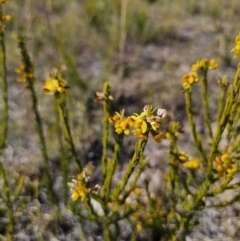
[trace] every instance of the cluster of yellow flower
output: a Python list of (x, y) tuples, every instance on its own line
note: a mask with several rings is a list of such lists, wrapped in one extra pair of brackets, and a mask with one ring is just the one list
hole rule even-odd
[[(2, 22), (5, 22), (3, 21), (8, 22), (11, 20), (11, 16), (9, 15), (2, 15), (2, 11), (1, 13), (0, 20), (0, 25), (2, 28), (3, 26), (2, 31), (4, 28), (4, 26), (2, 24)], [(8, 0), (0, 0), (0, 5), (7, 3), (8, 3)]]
[(2, 17), (1, 15), (1, 20), (4, 21), (9, 22), (11, 20), (11, 16), (9, 15), (3, 15)]
[(17, 69), (16, 67), (15, 72), (21, 76), (18, 78), (17, 79), (18, 82), (27, 82), (25, 81), (29, 80), (33, 82), (36, 82), (37, 80), (34, 76), (34, 69), (33, 65), (31, 68), (26, 69), (25, 65), (23, 64), (21, 64)]
[(199, 77), (197, 72), (189, 72), (191, 73), (184, 74), (184, 76), (182, 78), (182, 84), (184, 89), (187, 90), (191, 88), (192, 84), (199, 82)]
[(236, 36), (235, 41), (236, 45), (231, 51), (231, 52), (235, 52), (234, 58), (239, 58), (240, 56), (240, 33)]
[(6, 0), (0, 0), (0, 4), (8, 3), (10, 1)]
[(57, 94), (55, 93), (61, 94), (65, 92), (69, 87), (70, 86), (67, 86), (64, 80), (60, 78), (53, 78), (46, 80), (46, 81), (43, 87), (42, 88), (42, 89), (45, 94), (50, 94), (52, 93)]
[(166, 139), (166, 133), (163, 131), (159, 131), (161, 123), (166, 122), (167, 112), (165, 109), (159, 109), (158, 108), (156, 116), (155, 113), (156, 109), (149, 105), (146, 105), (144, 108), (142, 113), (140, 114), (135, 113), (129, 117), (124, 117), (124, 110), (120, 113), (116, 112), (114, 116), (109, 118), (109, 122), (114, 125), (115, 129), (115, 132), (119, 135), (123, 134), (128, 135), (131, 133), (131, 127), (135, 129), (132, 132), (138, 139), (146, 140), (148, 139), (148, 135), (149, 131), (152, 134), (153, 138), (156, 142), (160, 142), (162, 139)]
[(68, 90), (69, 88), (65, 82), (65, 81), (62, 76), (63, 76), (63, 72), (66, 70), (64, 65), (59, 69), (54, 69), (49, 73), (50, 78), (46, 80), (44, 85), (43, 85), (42, 89), (45, 94), (61, 94), (65, 92), (66, 92), (67, 88)]
[(231, 174), (235, 173), (237, 171), (237, 167), (234, 164), (233, 158), (232, 160), (229, 155), (229, 154), (226, 153), (221, 156), (216, 157), (213, 163), (213, 165), (218, 174), (222, 175)]
[(186, 90), (190, 89), (193, 84), (199, 82), (200, 79), (198, 75), (198, 71), (200, 70), (204, 71), (209, 70), (213, 70), (219, 67), (218, 66), (218, 65), (214, 58), (209, 60), (209, 59), (204, 58), (202, 59), (197, 61), (192, 65), (191, 72), (190, 72), (186, 74), (182, 77), (182, 84), (184, 89)]
[(178, 155), (179, 160), (182, 162), (183, 162), (183, 166), (188, 169), (195, 170), (201, 169), (200, 168), (200, 162), (199, 160), (195, 158), (191, 158), (190, 160), (190, 158), (186, 153), (182, 152), (181, 151)]
[(88, 188), (88, 186), (89, 176), (87, 176), (85, 171), (81, 172), (83, 173), (78, 174), (78, 176), (77, 177), (72, 179), (72, 182), (69, 182), (68, 185), (71, 189), (71, 193), (72, 193), (71, 197), (73, 201), (77, 201), (79, 197), (83, 201), (87, 200), (90, 194), (93, 193), (98, 193), (100, 189), (100, 186), (98, 185), (94, 185), (96, 186), (92, 188)]
[(210, 59), (210, 60), (206, 58), (203, 58), (203, 59), (196, 61), (197, 62), (193, 64), (191, 70), (192, 71), (196, 72), (200, 70), (214, 70), (218, 68), (218, 65), (215, 59)]

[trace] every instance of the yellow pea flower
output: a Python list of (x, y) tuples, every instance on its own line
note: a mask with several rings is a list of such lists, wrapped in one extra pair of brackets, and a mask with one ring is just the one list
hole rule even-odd
[(89, 192), (89, 190), (87, 188), (83, 187), (77, 187), (74, 189), (75, 188), (71, 189), (72, 194), (71, 197), (73, 201), (77, 201), (79, 197), (80, 198), (81, 198), (82, 201), (86, 200), (87, 196)]
[(209, 63), (209, 70), (214, 70), (218, 68), (218, 64), (215, 59), (211, 59)]
[(200, 163), (198, 159), (192, 159), (188, 161), (184, 163), (183, 162), (183, 166), (188, 169), (195, 170), (199, 169), (200, 167)]
[(235, 52), (234, 59), (236, 58), (240, 58), (240, 33), (236, 36), (235, 41), (236, 45), (231, 51), (231, 52)]
[(50, 79), (48, 80), (47, 80), (42, 88), (42, 89), (45, 94), (56, 93), (60, 93), (60, 94), (64, 92), (69, 88), (65, 83), (63, 80), (55, 79)]
[(166, 139), (166, 135), (165, 132), (160, 132), (155, 135), (153, 137), (154, 140), (159, 143), (160, 142), (164, 139)]

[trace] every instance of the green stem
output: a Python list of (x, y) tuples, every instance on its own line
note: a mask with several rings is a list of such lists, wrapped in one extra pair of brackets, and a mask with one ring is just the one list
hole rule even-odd
[(109, 126), (110, 108), (110, 98), (109, 100), (110, 92), (110, 87), (108, 82), (104, 82), (106, 83), (103, 83), (103, 96), (104, 94), (103, 101), (103, 136), (102, 141), (103, 145), (101, 163), (102, 161), (102, 169), (103, 181), (105, 181), (107, 173), (107, 167), (108, 151), (109, 133)]
[(142, 157), (147, 141), (148, 140), (142, 140), (140, 138), (136, 144), (135, 151), (133, 157), (128, 165), (124, 175), (121, 182), (120, 183), (115, 189), (113, 192), (113, 200), (117, 200), (120, 194), (123, 190), (127, 183), (135, 168), (138, 164), (140, 160)]
[(141, 163), (143, 164), (140, 164), (139, 168), (136, 172), (136, 174), (133, 179), (134, 180), (130, 182), (128, 190), (124, 193), (123, 200), (127, 200), (126, 199), (130, 194), (132, 191), (136, 186), (136, 184), (145, 167), (145, 162)]
[(211, 126), (210, 119), (210, 115), (208, 99), (208, 92), (207, 87), (208, 89), (207, 80), (207, 69), (204, 69), (203, 71), (203, 75), (201, 83), (202, 83), (202, 89), (201, 96), (202, 94), (202, 99), (204, 114), (204, 121), (207, 128), (208, 134), (210, 137), (211, 139), (213, 136)]
[(112, 181), (113, 176), (116, 169), (117, 163), (118, 163), (119, 155), (121, 149), (123, 137), (123, 136), (124, 135), (120, 136), (118, 142), (115, 144), (113, 157), (112, 162), (111, 164), (110, 162), (109, 168), (106, 173), (106, 175), (104, 181), (103, 188), (105, 201), (107, 202), (107, 201), (110, 197), (110, 192)]
[(63, 136), (62, 130), (61, 128), (60, 115), (59, 117), (58, 107), (59, 106), (55, 105), (55, 110), (57, 118), (56, 130), (58, 138), (58, 142), (60, 155), (60, 170), (63, 177), (62, 181), (63, 191), (63, 199), (66, 205), (68, 201), (68, 183), (67, 185), (69, 178), (69, 167), (68, 156), (65, 151), (66, 147), (64, 145), (62, 136)]
[(48, 157), (46, 143), (45, 138), (43, 133), (43, 129), (42, 120), (40, 114), (38, 110), (38, 102), (33, 82), (33, 70), (34, 68), (31, 60), (26, 47), (23, 37), (19, 37), (19, 48), (20, 48), (23, 61), (25, 67), (26, 75), (26, 81), (28, 85), (28, 88), (30, 92), (32, 105), (32, 109), (34, 113), (36, 122), (36, 129), (38, 136), (40, 140), (40, 147), (41, 151), (44, 161), (44, 171), (47, 178), (48, 191), (50, 192), (51, 200), (55, 202), (56, 203), (58, 202), (56, 198), (56, 196), (53, 189), (53, 180), (51, 174), (49, 170), (49, 159)]
[(188, 119), (188, 123), (189, 123), (191, 129), (191, 133), (193, 138), (194, 144), (197, 149), (199, 155), (202, 159), (206, 167), (207, 163), (207, 159), (204, 153), (201, 142), (198, 136), (197, 135), (195, 124), (193, 117), (192, 108), (192, 101), (191, 94), (190, 90), (186, 91), (185, 92), (186, 106), (186, 110)]
[(13, 206), (13, 202), (11, 198), (10, 187), (5, 170), (2, 163), (2, 160), (0, 160), (0, 171), (2, 175), (4, 184), (4, 191), (6, 194), (6, 204), (8, 208), (7, 215), (8, 213), (9, 222), (7, 226), (7, 240), (13, 240), (14, 228), (15, 221), (14, 214)]
[(184, 208), (186, 211), (187, 212), (196, 211), (201, 209), (201, 205), (203, 197), (205, 197), (207, 192), (208, 192), (211, 185), (212, 185), (212, 181), (208, 178), (207, 177), (200, 187), (196, 193), (190, 201), (186, 201), (186, 204), (184, 204)]
[(2, 122), (0, 144), (0, 150), (4, 148), (6, 144), (7, 133), (8, 127), (8, 92), (7, 75), (6, 56), (5, 39), (4, 28), (2, 18), (2, 6), (0, 3), (0, 41), (2, 60), (2, 81), (3, 105)]
[(226, 96), (228, 88), (228, 84), (223, 76), (223, 79), (219, 81), (220, 92), (218, 100), (218, 122), (220, 122), (220, 120), (221, 120), (224, 109), (224, 105), (226, 100)]
[(169, 175), (170, 193), (170, 202), (171, 212), (174, 212), (174, 208), (176, 201), (174, 193), (175, 191), (176, 186), (179, 191), (179, 182), (178, 169), (178, 165), (179, 164), (175, 163), (175, 156), (171, 153), (173, 153), (174, 148), (176, 148), (176, 138), (174, 134), (170, 135), (172, 136), (170, 143), (170, 153), (168, 161)]
[(208, 175), (211, 175), (213, 167), (212, 163), (216, 155), (219, 144), (222, 138), (223, 131), (224, 131), (227, 124), (232, 110), (232, 112), (235, 110), (237, 101), (238, 100), (240, 85), (240, 65), (238, 65), (238, 68), (234, 79), (234, 83), (231, 86), (230, 90), (229, 90), (227, 99), (226, 103), (221, 119), (217, 123), (217, 127), (215, 135), (211, 144), (210, 150), (210, 154), (208, 160), (208, 166), (207, 171)]
[(225, 176), (222, 182), (219, 186), (220, 187), (216, 188), (213, 192), (214, 197), (215, 196), (220, 193), (224, 193), (223, 192), (231, 181), (232, 181), (233, 177), (232, 175), (229, 175)]
[(55, 95), (58, 105), (59, 109), (59, 113), (64, 127), (64, 132), (65, 138), (69, 144), (71, 149), (72, 154), (75, 162), (77, 165), (79, 174), (81, 171), (82, 173), (82, 166), (80, 161), (78, 158), (75, 146), (73, 140), (70, 127), (69, 125), (67, 113), (65, 105), (65, 101), (62, 99), (64, 98), (63, 94), (60, 94), (56, 93)]
[(109, 222), (106, 218), (104, 221), (103, 219), (103, 229), (104, 241), (111, 241), (111, 237), (110, 226), (109, 228), (110, 224)]

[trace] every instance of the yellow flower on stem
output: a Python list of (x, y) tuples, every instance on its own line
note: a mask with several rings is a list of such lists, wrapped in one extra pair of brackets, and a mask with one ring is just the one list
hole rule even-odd
[(115, 115), (109, 118), (109, 122), (112, 124), (114, 124), (118, 121), (119, 121), (121, 117), (120, 116), (119, 114), (115, 114)]
[(119, 134), (124, 133), (125, 135), (129, 135), (130, 133), (130, 125), (128, 123), (128, 119), (124, 118), (126, 119), (120, 120), (118, 120), (115, 124), (114, 126), (115, 128), (116, 133)]
[(11, 19), (11, 15), (3, 15), (1, 20), (4, 21), (9, 22)]
[(213, 70), (218, 68), (218, 65), (215, 59), (210, 59), (210, 60), (206, 58), (204, 58), (200, 60), (195, 61), (197, 62), (193, 64), (191, 70), (193, 72), (199, 72), (197, 71), (205, 69)]
[(153, 135), (153, 139), (157, 142), (160, 143), (162, 140), (167, 138), (165, 132), (160, 132), (155, 135)]
[(149, 117), (147, 120), (150, 124), (153, 130), (156, 131), (160, 128), (160, 124), (157, 120), (156, 122), (156, 118), (154, 117)]
[(21, 64), (18, 68), (15, 69), (15, 71), (17, 74), (21, 74), (25, 72), (25, 65)]
[(211, 59), (209, 63), (209, 70), (214, 70), (218, 68), (218, 64), (215, 59)]
[(133, 131), (134, 136), (135, 136), (139, 139), (146, 140), (149, 138), (147, 136), (143, 134), (141, 129), (138, 128)]
[(130, 130), (131, 126), (129, 122), (129, 118), (125, 118), (124, 115), (124, 110), (119, 113), (117, 111), (116, 114), (113, 116), (109, 118), (109, 122), (114, 125), (115, 128), (115, 132), (120, 135), (120, 134), (125, 133), (123, 134), (128, 135), (130, 134)]
[(185, 162), (189, 161), (189, 156), (184, 152), (180, 152), (178, 156), (178, 157), (181, 162)]
[(89, 190), (84, 187), (75, 187), (77, 188), (72, 188), (71, 191), (72, 194), (71, 197), (73, 201), (77, 201), (79, 197), (80, 198), (81, 198), (82, 201), (85, 201), (89, 192)]
[(200, 65), (202, 69), (208, 69), (209, 65), (209, 60), (206, 58), (204, 58), (200, 60)]
[(240, 58), (240, 33), (236, 36), (235, 41), (236, 45), (231, 51), (231, 52), (235, 52), (234, 59), (236, 58)]
[(222, 175), (231, 174), (231, 175), (238, 171), (237, 167), (234, 164), (234, 163), (233, 159), (231, 159), (228, 153), (224, 153), (221, 157), (217, 156), (213, 162), (213, 165), (218, 174)]
[(192, 159), (188, 161), (184, 163), (183, 162), (183, 166), (188, 169), (195, 170), (199, 169), (200, 167), (200, 161), (197, 159)]
[(196, 63), (193, 64), (191, 70), (193, 72), (197, 72), (201, 67), (201, 61), (199, 60), (197, 60)]
[(28, 80), (32, 82), (36, 82), (37, 80), (34, 76), (34, 67), (32, 66), (31, 68), (27, 69), (24, 64), (21, 64), (17, 69), (16, 67), (15, 72), (21, 76), (18, 79), (17, 77), (17, 81), (23, 83), (27, 81)]
[(185, 74), (182, 78), (182, 84), (184, 89), (187, 90), (191, 88), (192, 84), (199, 82), (199, 77), (197, 73), (198, 72), (192, 72)]
[(63, 93), (69, 88), (65, 83), (63, 80), (55, 79), (54, 78), (52, 79), (47, 80), (42, 88), (43, 92), (46, 94), (54, 93), (58, 93), (62, 94)]
[(8, 3), (8, 0), (0, 0), (0, 4)]
[(72, 200), (75, 201), (79, 199), (80, 197), (82, 201), (86, 201), (91, 193), (97, 194), (99, 192), (100, 188), (100, 186), (98, 185), (96, 185), (92, 188), (87, 188), (89, 179), (89, 176), (87, 176), (85, 171), (81, 172), (83, 173), (78, 174), (77, 178), (74, 178), (73, 176), (72, 182), (68, 182), (68, 186), (72, 189), (70, 189), (72, 195), (71, 196)]

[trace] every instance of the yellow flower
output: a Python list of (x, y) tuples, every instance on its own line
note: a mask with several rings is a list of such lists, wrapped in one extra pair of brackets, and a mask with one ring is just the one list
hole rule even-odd
[(143, 226), (141, 224), (137, 224), (136, 228), (139, 233), (141, 233), (143, 230)]
[[(132, 115), (129, 119), (129, 123), (131, 127), (132, 124), (137, 130), (138, 128), (137, 132), (138, 134), (140, 130), (143, 135), (147, 130), (147, 122), (143, 119), (145, 119), (147, 113), (146, 112), (142, 112), (140, 115), (136, 114)], [(137, 136), (141, 136), (139, 135), (137, 134)]]
[(25, 65), (21, 64), (18, 68), (15, 69), (15, 71), (17, 74), (21, 74), (25, 72)]
[(2, 21), (10, 22), (9, 21), (11, 20), (11, 16), (9, 15), (3, 15), (2, 17)]
[(141, 129), (138, 128), (133, 131), (134, 137), (135, 135), (138, 139), (147, 140), (148, 138), (148, 137), (142, 133)]
[(50, 79), (48, 80), (47, 80), (42, 88), (43, 92), (47, 94), (54, 93), (60, 93), (60, 94), (66, 91), (69, 87), (67, 86), (63, 80), (55, 79)]
[(193, 64), (191, 70), (191, 71), (196, 72), (201, 68), (201, 64), (199, 59), (198, 61), (195, 61), (197, 62)]
[(153, 116), (147, 117), (147, 122), (149, 122), (151, 126), (154, 131), (158, 131), (158, 130), (160, 127), (160, 123), (164, 123), (166, 122), (167, 112), (165, 109), (158, 109), (157, 112), (157, 116)]
[(224, 173), (224, 169), (222, 165), (218, 165), (217, 167), (216, 165), (216, 170), (219, 174), (223, 174)]
[(187, 90), (191, 88), (192, 84), (199, 82), (199, 78), (197, 72), (192, 72), (185, 74), (182, 78), (182, 84), (184, 89)]
[(115, 115), (109, 118), (109, 122), (112, 124), (114, 124), (118, 121), (120, 120), (120, 115), (116, 114)]
[(218, 68), (218, 64), (215, 59), (211, 59), (209, 63), (209, 70), (214, 70)]
[(8, 3), (8, 0), (0, 0), (0, 4)]
[(68, 182), (68, 186), (72, 189), (70, 189), (72, 195), (71, 196), (72, 200), (75, 201), (79, 199), (77, 198), (81, 198), (82, 201), (84, 201), (88, 198), (91, 193), (97, 194), (99, 192), (100, 188), (100, 186), (98, 185), (96, 185), (92, 188), (87, 188), (88, 186), (89, 176), (87, 176), (85, 171), (81, 172), (83, 173), (78, 174), (78, 176), (73, 178), (71, 182)]
[(226, 153), (221, 156), (221, 161), (224, 162), (229, 162), (230, 160), (229, 154)]
[(234, 59), (236, 58), (240, 58), (240, 33), (236, 36), (235, 41), (236, 45), (231, 51), (231, 52), (235, 52)]
[(122, 129), (123, 130), (125, 135), (129, 135), (130, 133), (130, 125), (128, 124), (128, 120), (126, 119), (124, 119), (121, 123), (120, 125)]
[(195, 170), (199, 169), (200, 167), (200, 163), (198, 159), (192, 159), (188, 161), (184, 163), (183, 162), (183, 166), (188, 169)]
[(16, 67), (15, 72), (21, 76), (18, 78), (17, 79), (18, 82), (23, 82), (21, 83), (28, 81), (26, 80), (30, 81), (35, 82), (38, 80), (34, 77), (34, 67), (30, 68), (31, 69), (26, 69), (25, 65), (23, 64), (21, 64), (17, 69)]
[(232, 166), (232, 167), (227, 169), (227, 173), (232, 175), (237, 172), (239, 171), (237, 167), (236, 166)]
[(154, 121), (150, 121), (151, 126), (154, 131), (156, 131), (160, 128), (160, 124), (159, 123)]
[(206, 58), (204, 58), (200, 60), (200, 64), (201, 68), (206, 69), (208, 69), (209, 65), (209, 60)]
[(75, 201), (79, 198), (81, 198), (82, 201), (86, 200), (87, 196), (89, 192), (89, 190), (87, 188), (83, 187), (75, 187), (77, 188), (72, 188), (71, 190), (72, 194), (71, 197), (73, 201)]
[(115, 130), (118, 134), (121, 134), (123, 131), (125, 135), (129, 135), (130, 133), (130, 126), (128, 122), (128, 119), (124, 118), (126, 119), (116, 121), (115, 126), (114, 124)]
[(184, 152), (180, 152), (178, 157), (181, 162), (185, 162), (189, 161), (189, 156)]
[(164, 139), (166, 139), (166, 135), (165, 132), (160, 132), (155, 135), (153, 137), (154, 140), (159, 143), (160, 142)]

